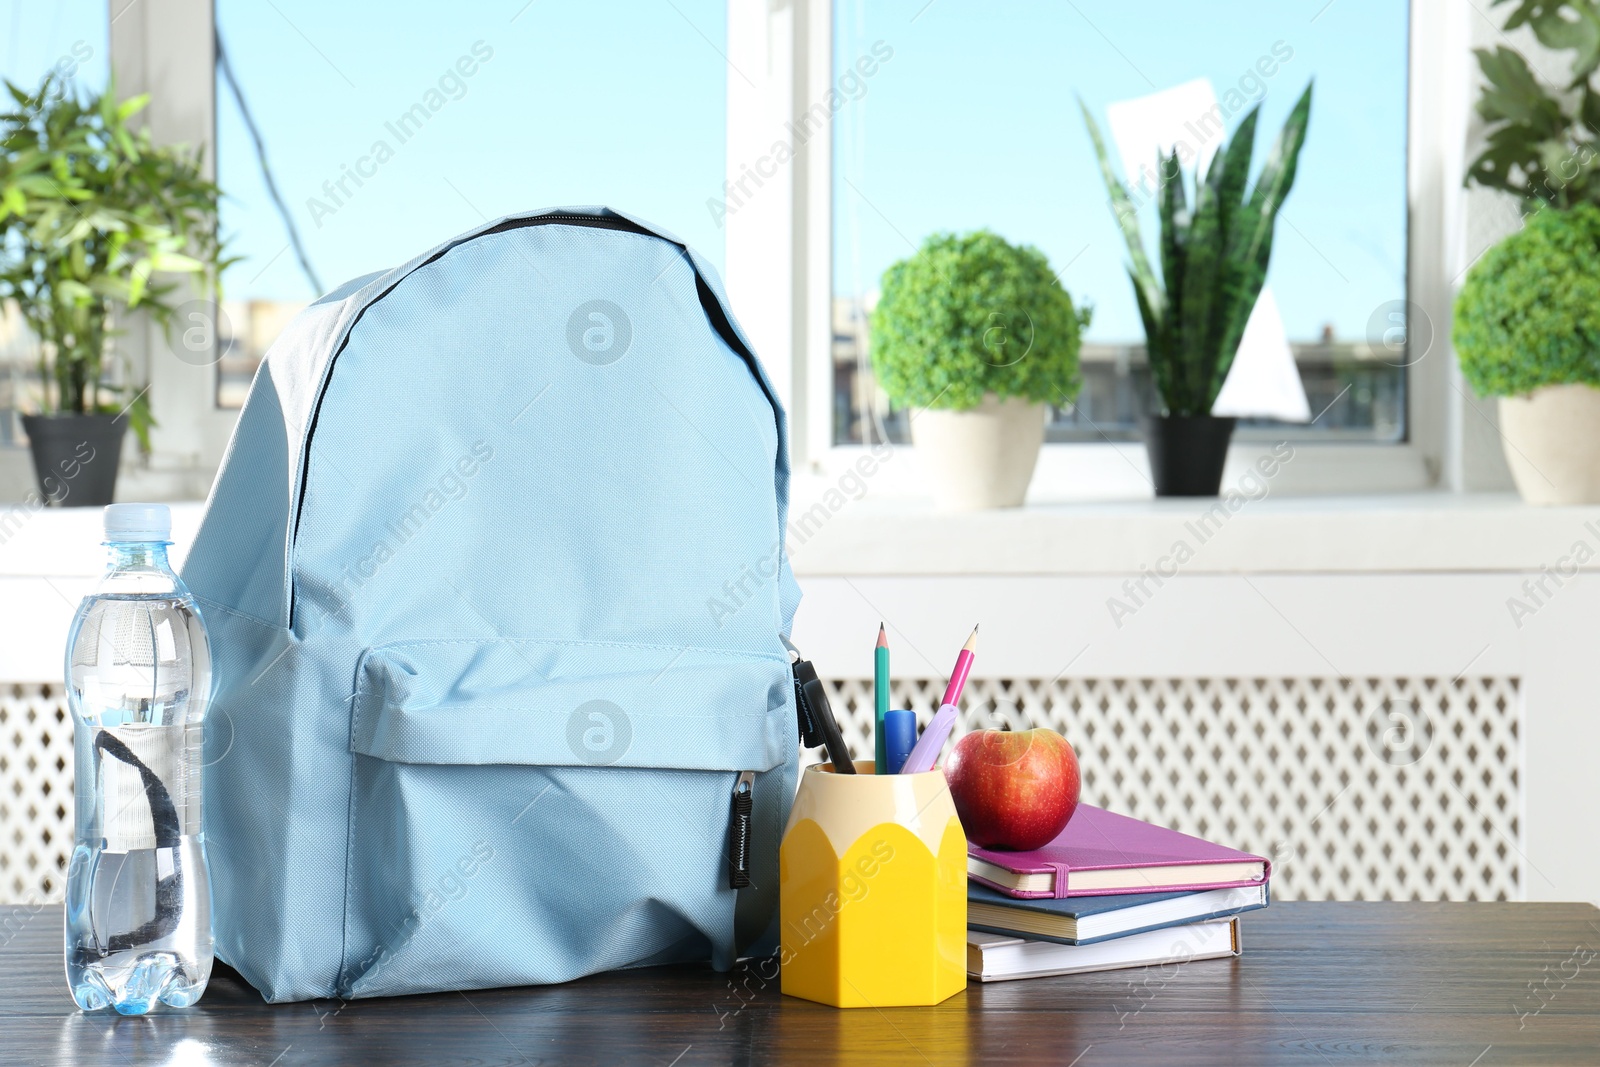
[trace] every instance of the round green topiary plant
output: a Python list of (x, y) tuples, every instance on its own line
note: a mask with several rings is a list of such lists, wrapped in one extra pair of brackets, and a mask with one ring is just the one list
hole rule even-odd
[(977, 407), (986, 394), (1056, 403), (1072, 402), (1079, 388), (1078, 361), (1081, 331), (1090, 323), (1090, 309), (1077, 310), (1041, 252), (1029, 246), (1016, 247), (992, 232), (931, 235), (916, 254), (891, 266), (884, 274), (881, 295), (871, 317), (870, 352), (875, 378), (896, 405), (961, 410)]
[(1480, 396), (1521, 396), (1545, 386), (1574, 383), (1600, 386), (1600, 208), (1584, 202), (1568, 210), (1545, 209), (1529, 217), (1523, 228), (1492, 247), (1471, 269), (1454, 305), (1453, 339), (1464, 375)]

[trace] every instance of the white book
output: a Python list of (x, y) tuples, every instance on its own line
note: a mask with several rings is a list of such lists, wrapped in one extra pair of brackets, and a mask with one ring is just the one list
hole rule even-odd
[(1038, 941), (973, 930), (968, 931), (967, 968), (970, 977), (983, 982), (1061, 975), (1154, 965), (1176, 964), (1240, 955), (1241, 947), (1238, 918), (1199, 922), (1184, 926), (1169, 927), (1086, 945), (1071, 945), (1048, 941)]

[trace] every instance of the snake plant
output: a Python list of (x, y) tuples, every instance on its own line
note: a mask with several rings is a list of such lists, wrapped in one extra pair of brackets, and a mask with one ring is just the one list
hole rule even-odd
[(1246, 193), (1259, 105), (1244, 117), (1230, 142), (1218, 147), (1202, 180), (1197, 170), (1191, 207), (1177, 148), (1167, 157), (1158, 157), (1157, 194), (1160, 223), (1159, 278), (1146, 252), (1133, 202), (1111, 167), (1101, 133), (1087, 108), (1080, 102), (1108, 192), (1130, 256), (1129, 272), (1146, 335), (1149, 365), (1166, 414), (1184, 416), (1208, 416), (1228, 374), (1246, 324), (1263, 285), (1270, 257), (1276, 216), (1292, 186), (1309, 119), (1312, 91), (1309, 84), (1290, 114), (1250, 191)]

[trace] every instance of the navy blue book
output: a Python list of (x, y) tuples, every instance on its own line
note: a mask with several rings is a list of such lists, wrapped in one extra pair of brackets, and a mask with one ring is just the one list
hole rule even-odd
[(1266, 907), (1269, 901), (1267, 884), (1196, 891), (1071, 897), (1059, 899), (1018, 899), (969, 881), (968, 928), (987, 932), (1072, 945), (1090, 944), (1145, 931), (1227, 917)]

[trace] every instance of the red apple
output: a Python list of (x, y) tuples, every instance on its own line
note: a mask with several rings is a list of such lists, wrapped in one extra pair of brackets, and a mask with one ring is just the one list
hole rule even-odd
[(943, 768), (956, 809), (969, 842), (982, 847), (1022, 850), (1035, 849), (1053, 840), (1066, 826), (1077, 808), (1080, 792), (1080, 772), (1076, 754), (1065, 738), (1051, 729), (1039, 728), (1023, 731), (982, 730), (967, 734), (957, 743)]

